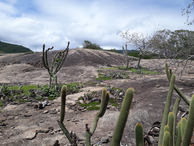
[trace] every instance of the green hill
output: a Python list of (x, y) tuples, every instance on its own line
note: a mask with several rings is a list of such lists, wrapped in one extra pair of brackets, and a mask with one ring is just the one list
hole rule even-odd
[(20, 53), (29, 52), (33, 52), (33, 51), (27, 48), (20, 45), (11, 44), (3, 42), (0, 41), (0, 53)]

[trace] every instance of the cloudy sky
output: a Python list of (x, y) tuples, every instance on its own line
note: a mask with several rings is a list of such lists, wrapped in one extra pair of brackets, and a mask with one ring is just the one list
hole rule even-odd
[[(172, 30), (181, 29), (194, 30), (194, 25), (186, 25), (186, 16), (182, 16), (181, 9), (186, 7), (193, 0), (0, 0), (0, 41), (22, 45), (29, 48), (34, 51), (42, 51), (42, 45), (45, 44), (47, 48), (53, 46), (57, 50), (66, 48), (67, 42), (70, 41), (70, 48), (82, 47), (83, 40), (88, 40), (99, 45), (105, 49), (109, 49), (113, 48), (120, 49), (125, 42), (118, 34), (118, 32), (128, 30), (132, 32), (140, 32), (145, 34), (149, 34), (158, 29), (168, 29)], [(193, 14), (191, 12), (191, 19)]]

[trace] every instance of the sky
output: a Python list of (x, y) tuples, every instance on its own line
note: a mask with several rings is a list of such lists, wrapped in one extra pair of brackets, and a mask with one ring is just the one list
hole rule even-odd
[[(194, 31), (194, 25), (189, 25), (185, 24), (187, 17), (181, 15), (181, 9), (185, 8), (193, 0), (0, 0), (0, 41), (24, 46), (35, 52), (40, 52), (44, 43), (47, 48), (54, 46), (54, 50), (60, 50), (66, 48), (68, 41), (70, 41), (70, 49), (81, 48), (84, 40), (87, 40), (98, 45), (104, 49), (122, 49), (122, 47), (126, 41), (122, 39), (118, 32), (129, 30), (131, 32), (136, 32), (151, 35), (155, 30), (168, 29), (172, 30), (185, 29)], [(192, 12), (189, 17), (194, 18)]]

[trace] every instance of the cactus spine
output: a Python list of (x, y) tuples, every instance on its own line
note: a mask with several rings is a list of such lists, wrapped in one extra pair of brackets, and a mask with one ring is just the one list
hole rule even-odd
[(144, 141), (143, 132), (143, 128), (141, 124), (142, 123), (137, 123), (135, 128), (136, 138), (136, 146), (144, 146)]
[(194, 123), (194, 96), (193, 94), (191, 101), (189, 110), (189, 114), (185, 130), (183, 140), (182, 146), (188, 146), (190, 143), (193, 131)]
[(162, 122), (159, 135), (159, 143), (158, 141), (159, 146), (162, 145), (163, 136), (164, 132), (164, 127), (167, 123), (167, 119), (170, 107), (171, 101), (172, 96), (174, 88), (175, 77), (174, 73), (171, 78), (170, 83), (169, 91), (167, 97), (164, 111), (163, 116)]
[(124, 129), (128, 116), (130, 107), (132, 102), (133, 96), (133, 90), (134, 89), (130, 88), (126, 91), (125, 95), (122, 105), (122, 106), (119, 117), (117, 122), (116, 127), (114, 131), (113, 137), (110, 145), (113, 146), (119, 146), (120, 144), (120, 143)]

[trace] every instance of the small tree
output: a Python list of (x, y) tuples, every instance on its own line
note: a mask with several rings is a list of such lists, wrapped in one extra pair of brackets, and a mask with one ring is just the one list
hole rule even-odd
[(126, 40), (126, 44), (127, 44), (137, 47), (136, 50), (140, 51), (139, 52), (139, 58), (136, 68), (139, 69), (141, 68), (140, 64), (141, 58), (142, 60), (142, 55), (149, 52), (148, 50), (150, 49), (150, 45), (152, 41), (152, 37), (148, 35), (144, 35), (136, 32), (134, 33), (129, 32), (129, 30), (127, 30), (125, 31), (120, 33), (120, 36), (123, 37), (121, 38)]
[(102, 50), (102, 49), (99, 45), (91, 43), (90, 41), (86, 40), (85, 40), (83, 44), (83, 48), (93, 49), (98, 50)]
[(45, 44), (43, 44), (43, 52), (42, 61), (45, 68), (47, 69), (50, 76), (49, 86), (50, 88), (51, 83), (54, 78), (55, 74), (59, 71), (63, 64), (65, 60), (69, 50), (69, 46), (70, 42), (68, 42), (68, 44), (65, 50), (61, 51), (58, 51), (55, 55), (50, 66), (49, 67), (48, 61), (48, 59), (47, 55), (48, 51), (53, 49), (55, 47), (49, 48), (47, 49), (45, 53)]

